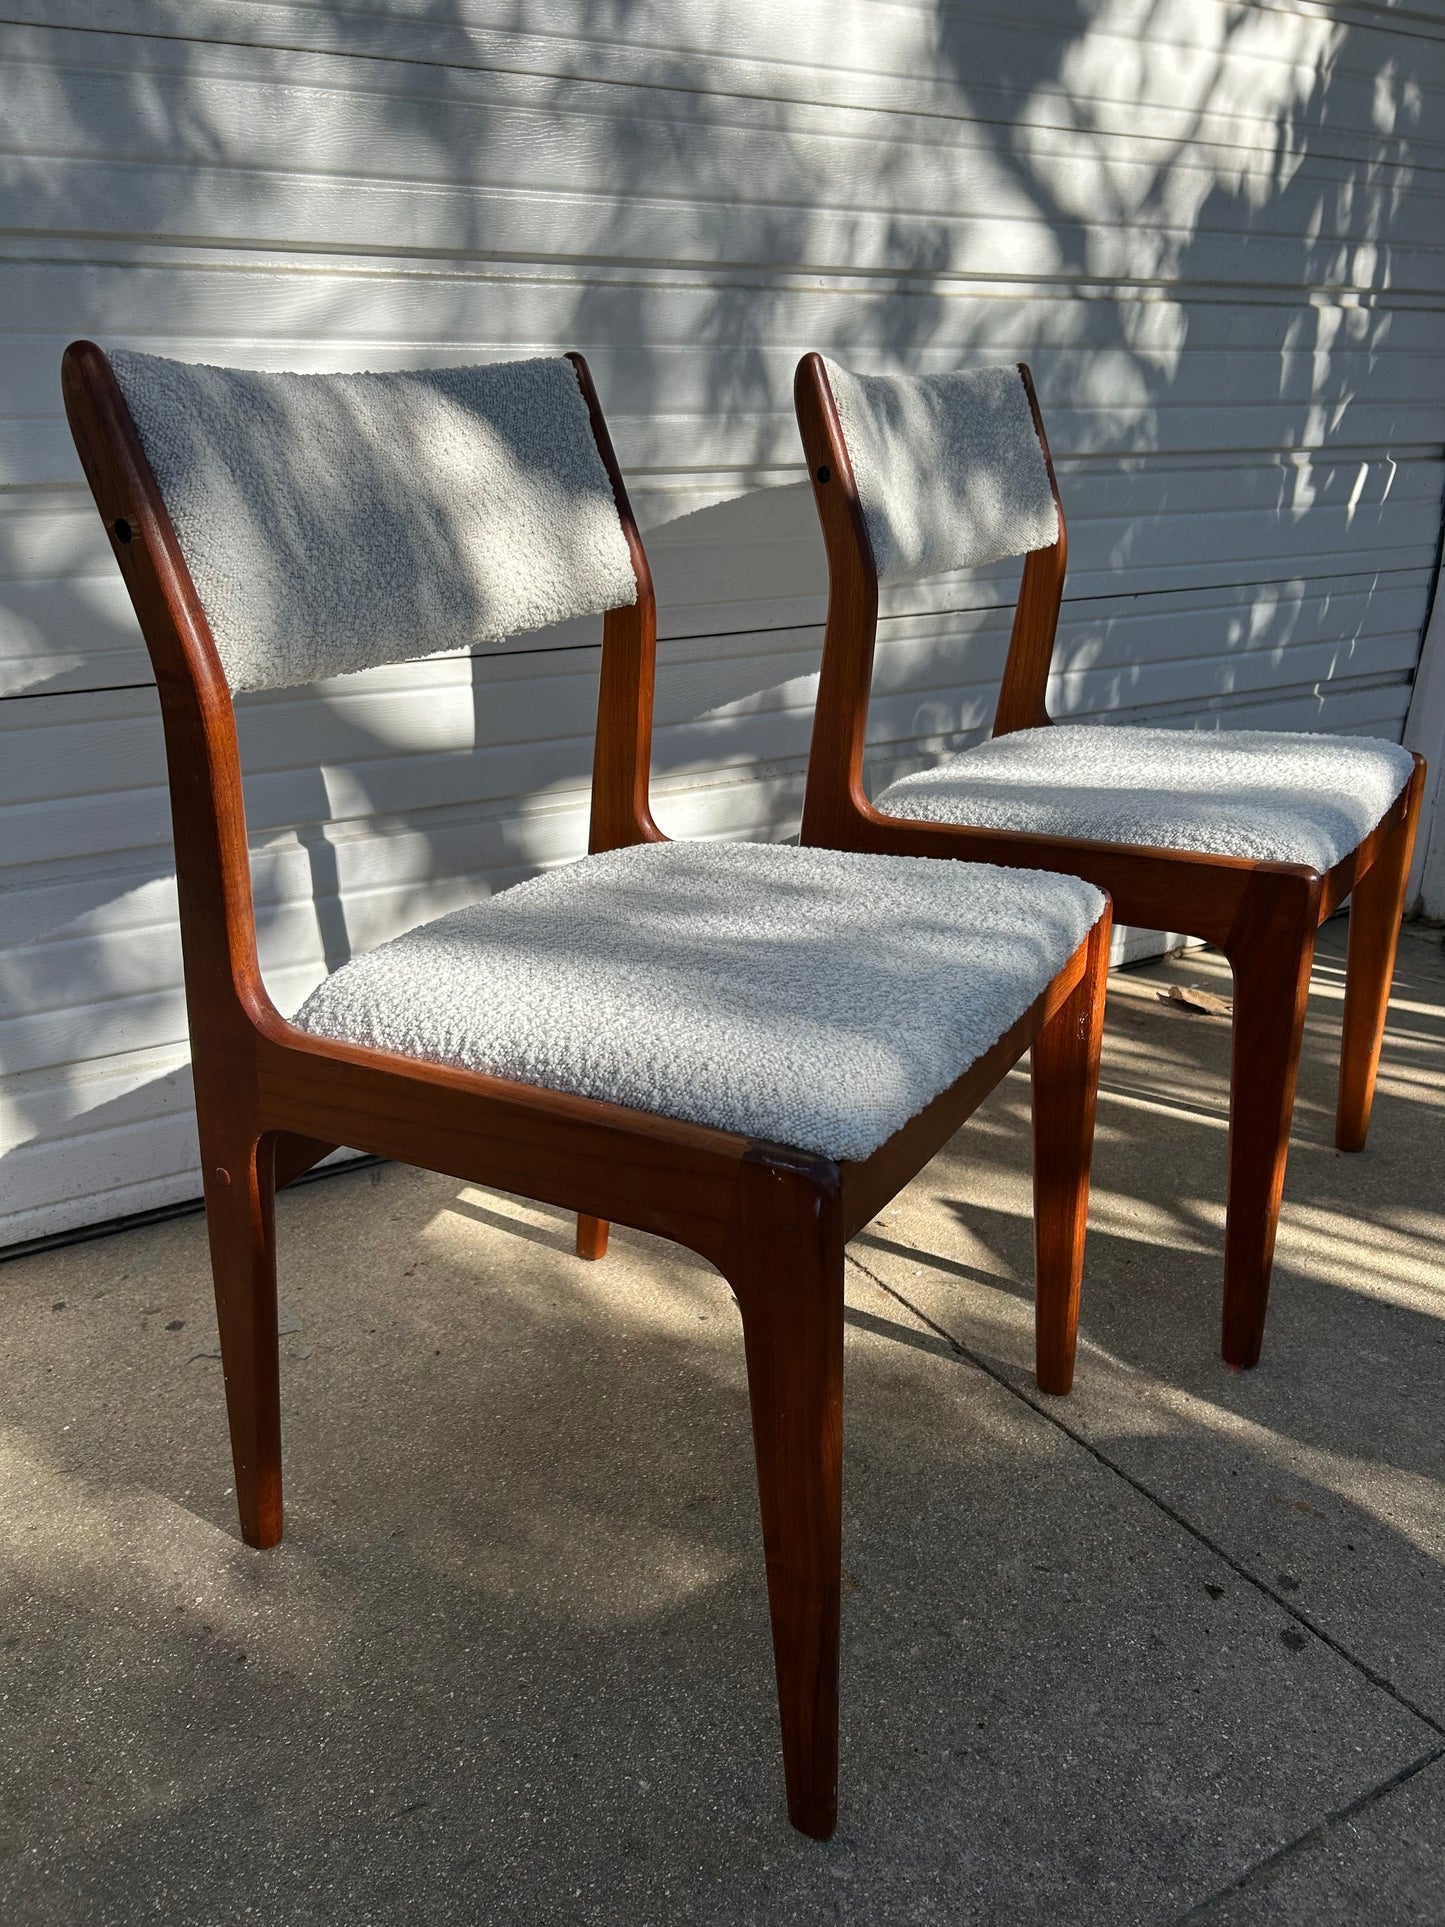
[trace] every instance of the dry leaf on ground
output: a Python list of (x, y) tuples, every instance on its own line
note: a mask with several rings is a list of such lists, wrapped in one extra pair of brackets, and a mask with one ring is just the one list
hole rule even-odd
[(1159, 1000), (1195, 1013), (1228, 1017), (1232, 1015), (1232, 1004), (1229, 1000), (1197, 986), (1183, 986), (1175, 984), (1159, 990), (1156, 994)]

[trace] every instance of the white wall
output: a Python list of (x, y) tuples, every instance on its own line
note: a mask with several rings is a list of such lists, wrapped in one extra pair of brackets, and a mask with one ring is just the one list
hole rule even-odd
[[(657, 760), (660, 821), (676, 833), (780, 836), (794, 828), (820, 638), (822, 567), (790, 414), (791, 367), (814, 345), (867, 369), (938, 368), (1023, 356), (1034, 364), (1070, 514), (1073, 559), (1054, 696), (1056, 711), (1401, 733), (1436, 560), (1445, 424), (1441, 99), (1445, 25), (1392, 7), (1050, 0), (1028, 7), (810, 0), (650, 5), (611, 0), (406, 0), (278, 5), (239, 0), (12, 0), (0, 41), (0, 676), (5, 889), (0, 915), (0, 1241), (27, 1238), (195, 1194), (163, 757), (148, 667), (64, 430), (55, 370), (68, 337), (269, 368), (387, 367), (581, 347), (589, 356), (651, 539), (664, 621)], [(360, 947), (583, 847), (596, 634), (582, 624), (483, 658), (444, 660), (242, 704), (264, 960), (283, 1003)], [(871, 735), (880, 776), (976, 739), (990, 719), (1013, 577), (1003, 569), (890, 593)]]

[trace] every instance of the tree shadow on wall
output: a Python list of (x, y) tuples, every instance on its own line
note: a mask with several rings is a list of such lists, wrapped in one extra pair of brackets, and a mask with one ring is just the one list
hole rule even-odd
[[(1281, 688), (1322, 726), (1398, 709), (1426, 593), (1421, 532), (1438, 520), (1437, 422), (1393, 371), (1433, 322), (1412, 300), (1434, 272), (1413, 147), (1429, 43), (1403, 33), (1255, 8), (1061, 7), (1044, 20), (998, 21), (973, 7), (794, 11), (693, 9), (666, 22), (619, 0), (572, 14), (431, 0), (398, 16), (311, 12), (287, 50), (44, 29), (16, 30), (27, 65), (12, 130), (25, 223), (68, 238), (109, 237), (67, 287), (67, 330), (180, 355), (269, 365), (385, 367), (579, 347), (589, 355), (656, 561), (664, 608), (656, 764), (662, 820), (685, 833), (787, 835), (795, 823), (822, 616), (819, 548), (803, 491), (755, 493), (799, 474), (789, 386), (797, 353), (815, 345), (867, 369), (939, 368), (1016, 357), (1033, 362), (1071, 510), (1075, 549), (1057, 692), (1066, 713), (1172, 714), (1201, 702), (1182, 665), (1212, 654), (1223, 701)], [(278, 953), (327, 965), (451, 903), (583, 847), (596, 635), (526, 638), (512, 668), (485, 656), (437, 696), (441, 738), (420, 750), (400, 739), (388, 690), (360, 701), (361, 679), (247, 709), (258, 864), (275, 874)], [(897, 588), (886, 602), (873, 756), (882, 772), (967, 744), (985, 727), (1002, 654), (1008, 571)], [(36, 416), (29, 395), (52, 393), (60, 336), (25, 336), (5, 380), (32, 433), (23, 481), (72, 487), (76, 471), (58, 411)], [(55, 852), (105, 869), (96, 896), (157, 882), (166, 867), (163, 828), (152, 846)], [(103, 939), (73, 957), (75, 1008), (85, 1011), (129, 995)], [(182, 1034), (174, 995), (126, 1031), (127, 1049), (176, 1049)], [(49, 968), (70, 927), (40, 913), (14, 994)], [(536, 672), (539, 720), (522, 743), (498, 692)], [(74, 567), (110, 567), (88, 506), (74, 497)], [(351, 860), (375, 831), (409, 852), (381, 884)], [(274, 746), (308, 717), (321, 753), (283, 769)], [(114, 1052), (113, 1032), (64, 1039), (68, 1056)], [(82, 634), (88, 615), (58, 588), (59, 627)], [(1362, 691), (1347, 714), (1325, 691), (1337, 675)]]

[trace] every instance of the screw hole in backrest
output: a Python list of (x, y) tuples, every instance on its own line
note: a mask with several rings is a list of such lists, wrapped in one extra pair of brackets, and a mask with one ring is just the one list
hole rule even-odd
[(128, 544), (132, 539), (133, 532), (130, 523), (124, 518), (116, 518), (112, 525), (112, 531), (117, 541)]
[(831, 473), (830, 469), (826, 464), (818, 468), (816, 472), (819, 484), (826, 484), (830, 479)]

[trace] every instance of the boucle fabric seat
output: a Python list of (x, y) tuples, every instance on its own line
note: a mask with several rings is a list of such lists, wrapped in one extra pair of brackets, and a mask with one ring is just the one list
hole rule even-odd
[(1104, 911), (1103, 893), (1073, 878), (1004, 868), (757, 844), (648, 843), (584, 859), (406, 933), (338, 970), (306, 1000), (293, 1022), (312, 1033), (725, 1129), (841, 1160), (865, 1158), (987, 1051), (1047, 987)]
[(1395, 802), (1414, 769), (1410, 752), (1385, 740), (1260, 731), (1200, 731), (1160, 728), (1059, 725), (1012, 732), (892, 784), (875, 801), (890, 816), (1305, 865), (1323, 874), (1355, 850)]

